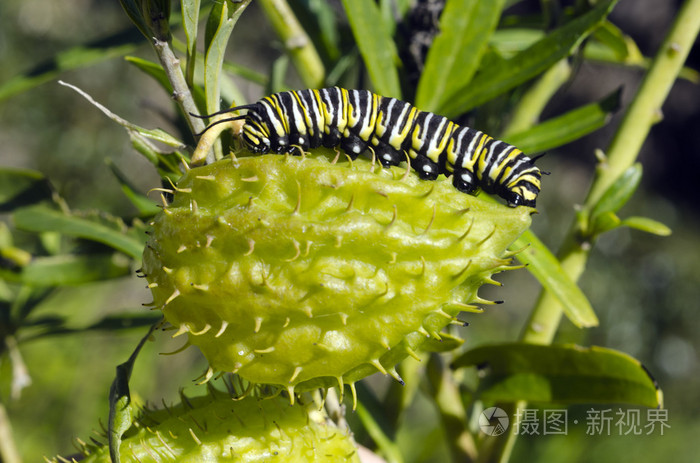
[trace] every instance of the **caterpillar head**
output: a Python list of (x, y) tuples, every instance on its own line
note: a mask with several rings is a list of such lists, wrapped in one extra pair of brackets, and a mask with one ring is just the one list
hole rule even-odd
[(246, 117), (241, 137), (245, 145), (251, 152), (264, 154), (268, 153), (272, 150), (270, 136), (270, 132), (266, 123), (262, 120), (257, 111), (251, 110)]
[(504, 187), (498, 194), (505, 199), (510, 207), (524, 206), (533, 208), (536, 207), (536, 199), (540, 190), (539, 176), (525, 175), (514, 185)]
[(508, 191), (508, 192), (502, 195), (507, 199), (508, 206), (512, 207), (523, 206), (532, 207), (536, 207), (536, 203), (535, 199), (527, 199), (522, 195), (516, 192), (512, 191)]

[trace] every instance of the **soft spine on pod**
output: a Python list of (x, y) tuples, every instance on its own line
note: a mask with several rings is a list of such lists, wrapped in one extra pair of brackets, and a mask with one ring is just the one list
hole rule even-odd
[(162, 310), (167, 320), (201, 349), (211, 365), (207, 378), (216, 370), (234, 372), (253, 383), (276, 384), (293, 391), (351, 383), (379, 370), (400, 380), (394, 366), (429, 337), (439, 338), (441, 329), (449, 323), (459, 323), (455, 317), (460, 311), (480, 311), (472, 303), (488, 303), (475, 294), (481, 283), (496, 283), (490, 276), (513, 266), (507, 247), (529, 226), (532, 208), (510, 208), (461, 193), (444, 179), (429, 183), (400, 168), (382, 169), (367, 160), (335, 163), (323, 156), (301, 158), (268, 155), (225, 160), (189, 170), (176, 185), (173, 201), (154, 219), (151, 237), (144, 254), (144, 270), (154, 297), (154, 308)]

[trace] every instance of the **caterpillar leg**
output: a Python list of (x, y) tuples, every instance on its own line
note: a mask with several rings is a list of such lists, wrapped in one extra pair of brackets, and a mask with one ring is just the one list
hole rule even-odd
[(321, 143), (323, 147), (330, 148), (336, 148), (341, 143), (342, 137), (340, 132), (337, 127), (327, 127), (328, 132), (322, 135)]
[(420, 178), (430, 180), (435, 180), (438, 176), (440, 174), (440, 170), (438, 164), (429, 159), (427, 156), (416, 154), (416, 156), (411, 159), (411, 165), (414, 169)]
[(466, 170), (460, 170), (455, 170), (453, 180), (453, 184), (456, 189), (460, 191), (464, 192), (468, 194), (475, 194), (478, 189), (478, 183), (473, 173)]
[(383, 167), (395, 166), (400, 164), (406, 157), (403, 152), (397, 150), (390, 145), (380, 141), (375, 147), (374, 150), (379, 161)]
[(340, 147), (354, 160), (362, 153), (366, 150), (368, 146), (367, 142), (358, 136), (352, 133), (350, 133), (342, 139), (340, 143)]

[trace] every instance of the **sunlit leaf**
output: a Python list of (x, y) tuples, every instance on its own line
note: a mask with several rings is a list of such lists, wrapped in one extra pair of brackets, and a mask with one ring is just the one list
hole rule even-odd
[(497, 25), (504, 4), (504, 0), (486, 2), (477, 0), (456, 0), (447, 2), (440, 18), (440, 32), (435, 38), (429, 50), (424, 69), (419, 81), (416, 96), (416, 106), (424, 110), (434, 111), (468, 85), (476, 71), (491, 34)]
[(626, 218), (621, 221), (621, 225), (660, 236), (667, 236), (671, 235), (672, 231), (669, 227), (662, 223), (652, 219), (644, 217), (638, 217), (635, 216)]
[(395, 44), (381, 17), (381, 13), (376, 3), (372, 0), (343, 0), (343, 4), (358, 47), (362, 56), (375, 91), (383, 96), (401, 98), (401, 93), (397, 71), (398, 55)]
[(580, 328), (598, 326), (598, 319), (589, 301), (580, 289), (567, 275), (562, 268), (558, 260), (540, 240), (535, 234), (528, 230), (515, 241), (510, 249), (523, 249), (515, 256), (519, 261), (527, 265), (528, 270), (559, 302), (562, 306), (565, 314), (574, 325)]
[(101, 254), (75, 255), (70, 254), (45, 257), (35, 257), (17, 272), (2, 271), (2, 275), (10, 281), (14, 281), (33, 286), (54, 286), (77, 285), (89, 282), (121, 277), (130, 274), (130, 262), (123, 255)]
[(136, 260), (140, 261), (145, 241), (119, 230), (110, 227), (102, 223), (86, 218), (71, 215), (43, 206), (34, 206), (17, 210), (13, 215), (15, 227), (34, 232), (44, 232), (49, 231), (62, 233), (70, 236), (74, 236), (99, 242), (123, 252)]
[(324, 0), (308, 0), (299, 3), (305, 7), (307, 11), (307, 15), (313, 18), (309, 21), (303, 21), (302, 17), (299, 18), (304, 24), (305, 29), (314, 42), (319, 45), (319, 49), (323, 50), (329, 60), (334, 61), (341, 57), (341, 52), (339, 47), (340, 36), (335, 11), (332, 4)]
[(550, 33), (526, 49), (507, 60), (496, 61), (489, 66), (484, 66), (471, 82), (459, 92), (455, 94), (454, 98), (446, 102), (440, 107), (439, 112), (448, 117), (455, 117), (531, 79), (559, 61), (573, 53), (587, 36), (605, 19), (617, 0), (608, 0), (600, 2), (591, 10)]
[(205, 60), (204, 73), (207, 110), (210, 114), (220, 110), (220, 83), (222, 66), (230, 35), (234, 26), (251, 0), (244, 0), (238, 3), (220, 2), (214, 3), (206, 26), (205, 41)]
[(509, 343), (478, 347), (458, 357), (453, 363), (453, 367), (478, 366), (482, 375), (477, 394), (482, 400), (512, 402), (520, 400), (543, 403), (565, 404), (570, 403), (624, 403), (656, 408), (662, 406), (662, 397), (655, 380), (639, 361), (621, 352), (596, 346), (588, 348), (572, 345), (540, 345), (517, 343)]
[(642, 172), (642, 164), (636, 163), (625, 170), (620, 176), (603, 194), (591, 211), (591, 220), (595, 221), (598, 215), (608, 212), (617, 212), (620, 208), (626, 204), (629, 199), (636, 190), (641, 180)]
[(554, 117), (527, 130), (507, 136), (504, 140), (527, 153), (535, 153), (552, 149), (578, 139), (604, 126), (620, 106), (621, 89), (614, 92), (599, 102), (589, 104), (572, 110), (560, 116)]
[(186, 39), (187, 57), (187, 64), (186, 79), (191, 89), (192, 86), (195, 68), (197, 51), (197, 40), (200, 5), (200, 0), (181, 0), (182, 22)]
[(601, 234), (619, 227), (622, 223), (621, 219), (612, 211), (606, 211), (596, 216), (596, 219), (592, 229), (592, 234), (597, 235)]

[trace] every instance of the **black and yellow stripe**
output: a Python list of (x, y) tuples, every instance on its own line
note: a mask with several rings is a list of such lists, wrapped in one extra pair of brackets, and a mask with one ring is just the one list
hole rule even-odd
[(297, 153), (322, 146), (330, 148), (339, 146), (353, 159), (365, 151), (371, 151), (385, 167), (408, 161), (422, 179), (435, 179), (439, 175), (453, 176), (453, 183), (456, 188), (467, 193), (474, 193), (479, 189), (501, 196), (512, 206), (524, 205), (534, 207), (540, 188), (541, 173), (532, 160), (515, 147), (472, 128), (460, 126), (439, 115), (419, 110), (408, 103), (393, 98), (383, 97), (365, 90), (350, 90), (335, 87), (316, 90), (312, 89), (275, 93), (254, 104), (232, 109), (248, 109), (247, 115), (235, 117), (245, 119), (242, 135), (242, 140), (251, 151), (259, 153)]

